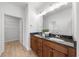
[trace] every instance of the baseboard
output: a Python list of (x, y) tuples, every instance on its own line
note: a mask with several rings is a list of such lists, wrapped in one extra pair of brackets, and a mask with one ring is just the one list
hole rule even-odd
[(15, 41), (21, 41), (19, 40), (10, 40), (12, 41), (7, 41), (4, 43), (11, 42), (15, 42), (13, 41), (17, 42)]
[(10, 42), (17, 41), (21, 41), (19, 40), (9, 40), (4, 42)]

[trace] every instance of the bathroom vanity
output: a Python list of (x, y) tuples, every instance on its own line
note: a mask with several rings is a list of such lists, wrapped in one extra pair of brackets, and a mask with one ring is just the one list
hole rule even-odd
[(76, 47), (74, 46), (74, 42), (70, 43), (70, 42), (60, 40), (59, 38), (59, 40), (55, 38), (57, 40), (54, 40), (54, 38), (51, 38), (51, 39), (47, 37), (44, 37), (40, 35), (31, 34), (31, 48), (36, 55), (42, 57), (76, 57)]

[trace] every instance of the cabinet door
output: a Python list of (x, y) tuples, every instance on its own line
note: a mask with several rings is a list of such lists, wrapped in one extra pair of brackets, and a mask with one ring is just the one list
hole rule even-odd
[(37, 52), (38, 56), (40, 56), (41, 58), (42, 54), (42, 39), (38, 38), (38, 47), (36, 48), (38, 48)]
[(38, 49), (37, 53), (39, 57), (42, 57), (42, 49)]
[(76, 49), (74, 48), (68, 48), (68, 56), (71, 57), (76, 57)]
[(31, 47), (34, 52), (37, 53), (37, 39), (36, 38), (32, 36), (31, 39)]
[(53, 57), (53, 50), (47, 46), (44, 45), (43, 48), (43, 57)]
[(53, 57), (66, 57), (66, 55), (65, 54), (55, 50), (53, 50)]

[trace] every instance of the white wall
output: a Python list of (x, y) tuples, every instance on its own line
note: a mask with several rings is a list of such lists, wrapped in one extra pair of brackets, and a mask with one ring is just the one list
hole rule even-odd
[[(51, 14), (44, 16), (44, 29), (49, 29), (49, 28), (49, 24), (53, 24), (51, 23), (56, 22), (56, 25), (55, 23), (54, 28), (52, 32), (56, 34), (70, 35), (72, 35), (72, 8), (71, 7), (63, 9), (62, 9), (57, 12), (53, 13), (52, 11)], [(53, 27), (50, 28), (51, 30)]]
[(2, 2), (0, 2), (0, 7), (3, 11), (4, 13), (10, 15), (18, 17), (23, 17), (24, 10), (23, 9), (23, 8), (17, 6), (10, 3)]
[(4, 48), (4, 22), (3, 24), (4, 20), (3, 21), (4, 18), (3, 13), (1, 9), (0, 10), (0, 56), (2, 52), (3, 54)]
[(43, 21), (42, 16), (40, 16), (37, 14), (36, 13), (34, 10), (35, 9), (31, 7), (29, 11), (30, 18), (29, 16), (30, 22), (30, 32), (41, 32), (43, 27), (42, 28), (43, 24)]
[(28, 29), (29, 30), (28, 26), (29, 28), (28, 23), (29, 25), (28, 18), (28, 5), (27, 4), (25, 8), (24, 12), (25, 10), (24, 17), (25, 20), (23, 20), (23, 26), (24, 24), (23, 29), (24, 29), (23, 32), (24, 33), (23, 36), (23, 46), (27, 49), (28, 44), (27, 40), (28, 41), (29, 34), (28, 31), (29, 33)]
[(76, 29), (77, 33), (76, 31), (77, 39), (76, 38), (77, 42), (77, 56), (79, 56), (79, 4), (78, 2), (76, 8), (78, 9), (76, 10), (77, 14), (77, 16), (76, 20), (77, 18), (76, 22), (77, 20), (76, 25), (77, 23)]
[[(26, 29), (25, 36), (26, 34), (26, 39), (27, 45), (26, 43), (27, 47), (26, 45), (28, 51), (29, 49), (30, 51), (30, 33), (35, 32), (41, 32), (43, 27), (41, 26), (43, 26), (43, 22), (42, 17), (38, 16), (38, 13), (37, 15), (35, 11), (33, 7), (32, 9), (32, 3), (29, 3), (28, 6), (28, 14), (25, 15), (29, 16), (25, 18), (27, 19), (26, 22)], [(27, 8), (26, 7), (26, 9), (27, 9)]]
[(79, 56), (79, 3), (73, 3), (73, 16), (72, 14), (73, 18), (73, 26), (74, 24), (73, 28), (74, 34), (73, 32), (74, 36), (75, 41), (76, 39), (77, 45), (77, 56)]
[[(5, 14), (13, 16), (22, 18), (22, 19), (24, 23), (25, 18), (24, 20), (25, 15), (24, 17), (25, 13), (24, 15), (25, 11), (24, 8), (19, 7), (15, 5), (8, 3), (4, 2), (6, 3), (3, 2), (0, 2), (0, 10), (3, 10), (1, 11), (0, 12), (2, 12), (2, 16), (1, 14), (0, 17), (2, 17), (3, 17), (3, 19), (1, 18), (1, 20), (5, 20), (4, 19), (4, 16)], [(3, 30), (2, 31), (3, 33), (0, 32), (2, 35), (3, 40), (4, 40), (4, 21), (2, 21), (2, 23), (3, 25), (1, 25)], [(3, 46), (2, 50), (4, 48), (4, 44)], [(24, 31), (23, 34), (24, 36)], [(0, 47), (1, 49), (1, 45)], [(24, 25), (23, 24), (23, 26), (24, 26)], [(1, 28), (1, 27), (0, 26), (0, 28)], [(23, 37), (23, 39), (24, 39), (24, 38)]]

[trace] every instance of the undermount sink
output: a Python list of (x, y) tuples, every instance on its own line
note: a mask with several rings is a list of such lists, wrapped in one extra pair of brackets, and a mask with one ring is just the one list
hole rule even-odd
[[(46, 37), (47, 39), (53, 41), (64, 42), (64, 40), (58, 38), (50, 37)], [(34, 35), (38, 37), (44, 37), (39, 35), (38, 35)]]
[(49, 38), (49, 40), (57, 41), (64, 42), (64, 40), (56, 38)]
[(35, 36), (36, 36), (41, 38), (42, 36), (36, 34)]
[(41, 36), (39, 35), (34, 35), (37, 36)]

